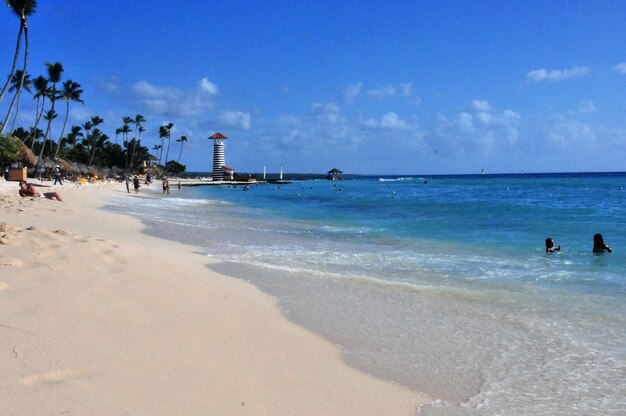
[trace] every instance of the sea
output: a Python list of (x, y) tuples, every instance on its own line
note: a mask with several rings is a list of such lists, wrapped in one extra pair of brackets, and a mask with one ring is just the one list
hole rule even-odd
[[(418, 416), (468, 415), (626, 415), (626, 173), (550, 174), (405, 176), (397, 175), (359, 176), (343, 181), (310, 180), (243, 186), (206, 186), (177, 188), (173, 180), (171, 195), (161, 195), (159, 182), (141, 190), (151, 197), (136, 198), (125, 194), (112, 200), (108, 209), (142, 219), (148, 234), (197, 246), (199, 254), (220, 260), (213, 270), (251, 283), (275, 298), (285, 317), (340, 346), (345, 362), (367, 373), (428, 395), (434, 400), (415, 409)], [(592, 254), (593, 234), (601, 233), (613, 253)], [(551, 236), (561, 250), (548, 255), (544, 241)]]

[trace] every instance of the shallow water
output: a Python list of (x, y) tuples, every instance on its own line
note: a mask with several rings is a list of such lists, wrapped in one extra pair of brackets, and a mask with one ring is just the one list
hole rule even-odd
[[(626, 210), (625, 175), (529, 175), (493, 177), (367, 178), (344, 182), (308, 181), (279, 186), (261, 185), (248, 190), (225, 187), (184, 188), (166, 198), (117, 198), (113, 209), (143, 218), (152, 234), (194, 244), (226, 262), (216, 267), (220, 272), (248, 279), (275, 297), (289, 318), (341, 345), (347, 362), (361, 369), (441, 399), (420, 409), (422, 415), (466, 415), (518, 414), (551, 415), (626, 414), (626, 306)], [(591, 255), (592, 235), (601, 231), (614, 254)], [(563, 247), (560, 253), (545, 255), (543, 241), (550, 235)]]

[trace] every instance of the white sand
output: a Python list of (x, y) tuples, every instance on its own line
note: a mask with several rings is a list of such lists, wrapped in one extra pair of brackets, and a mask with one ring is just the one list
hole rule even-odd
[(50, 188), (60, 192), (65, 202), (17, 197), (17, 183), (0, 181), (0, 241), (0, 415), (8, 415), (272, 415), (411, 415), (426, 397), (356, 371), (343, 363), (337, 347), (284, 319), (273, 300), (248, 283), (216, 274), (205, 266), (210, 260), (196, 253), (196, 248), (143, 235), (140, 221), (97, 209), (113, 194), (128, 197), (123, 184), (90, 184), (79, 188), (72, 184)]

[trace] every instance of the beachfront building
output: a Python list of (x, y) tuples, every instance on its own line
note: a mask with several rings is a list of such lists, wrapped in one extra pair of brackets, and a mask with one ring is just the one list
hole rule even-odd
[(234, 180), (234, 174), (236, 169), (227, 166), (223, 166), (222, 169), (224, 175), (223, 179), (225, 180), (232, 181)]
[(228, 139), (228, 137), (218, 132), (209, 137), (210, 140), (213, 140), (214, 144), (213, 160), (212, 181), (224, 181), (224, 169), (225, 164), (224, 147), (224, 140)]
[(342, 171), (336, 168), (334, 168), (327, 172), (329, 181), (330, 180), (342, 180)]

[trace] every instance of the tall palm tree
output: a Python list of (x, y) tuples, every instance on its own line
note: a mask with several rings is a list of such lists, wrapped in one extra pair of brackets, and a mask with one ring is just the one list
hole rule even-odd
[(159, 138), (161, 139), (161, 143), (159, 146), (160, 151), (159, 152), (159, 166), (161, 163), (162, 155), (163, 151), (165, 138), (167, 137), (168, 132), (166, 126), (163, 125), (159, 127)]
[[(57, 118), (57, 113), (53, 110), (55, 109), (49, 109), (43, 116), (46, 121), (48, 121), (48, 125), (50, 125), (51, 121), (56, 118)], [(43, 138), (43, 144), (40, 150), (39, 157), (37, 163), (37, 167), (39, 167), (41, 163), (43, 155), (47, 140), (47, 135), (48, 134), (44, 133)]]
[[(51, 102), (51, 107), (48, 113), (54, 114), (54, 117), (46, 117), (47, 123), (46, 131), (44, 134), (44, 146), (42, 147), (42, 153), (47, 140), (50, 134), (52, 121), (56, 117), (55, 106), (56, 101), (59, 97), (56, 87), (58, 82), (60, 82), (63, 70), (62, 64), (58, 62), (53, 64), (46, 62), (45, 64), (47, 68), (48, 72), (48, 80), (52, 83), (52, 87), (50, 93), (49, 98)], [(38, 165), (41, 163), (41, 153), (39, 158)]]
[(80, 84), (77, 83), (71, 80), (68, 80), (63, 83), (63, 87), (60, 92), (60, 96), (66, 103), (66, 112), (65, 116), (62, 130), (58, 140), (58, 145), (54, 157), (56, 159), (59, 151), (69, 115), (69, 107), (71, 101), (78, 102), (82, 104), (84, 102), (81, 98), (82, 91)]
[(187, 137), (183, 135), (176, 141), (181, 143), (181, 146), (179, 156), (177, 160), (177, 162), (178, 164), (182, 155), (182, 153), (184, 142), (186, 142), (188, 141)]
[(20, 84), (22, 84), (22, 88), (26, 90), (30, 93), (31, 91), (30, 87), (32, 82), (29, 74), (22, 74), (22, 70), (17, 70), (13, 76), (11, 80), (11, 86), (8, 91), (10, 93), (15, 93), (8, 112), (5, 119), (2, 131), (0, 131), (1, 135), (8, 124), (14, 104), (16, 109), (10, 131), (13, 131), (18, 114), (19, 110), (19, 100), (20, 94), (18, 93)]
[[(0, 92), (0, 102), (1, 102), (7, 89), (16, 68), (20, 50), (21, 48), (21, 39), (23, 34), (25, 41), (25, 46), (23, 72), (22, 74), (25, 74), (27, 69), (28, 55), (28, 31), (27, 18), (34, 13), (37, 5), (37, 0), (7, 0), (6, 5), (20, 18), (20, 25), (18, 33), (14, 58), (12, 68), (5, 84)], [(19, 89), (21, 89), (21, 84)]]
[(139, 143), (140, 137), (140, 133), (144, 130), (142, 124), (146, 121), (144, 117), (142, 115), (138, 114), (137, 114), (132, 122), (133, 123), (135, 124), (135, 139), (133, 142), (132, 152), (130, 160), (130, 165), (132, 166), (134, 162), (134, 158), (137, 145)]
[(132, 131), (129, 126), (133, 121), (132, 117), (127, 116), (123, 116), (123, 125), (121, 128), (121, 132), (123, 135), (123, 143), (125, 151), (125, 170), (129, 169), (129, 147), (128, 134)]
[(122, 133), (122, 128), (117, 128), (115, 131), (116, 139), (115, 143), (117, 144), (118, 142), (119, 134)]
[[(35, 93), (33, 98), (37, 100), (35, 108), (35, 124), (31, 130), (31, 134), (36, 130), (40, 120), (43, 114), (45, 105), (45, 99), (48, 94), (48, 80), (41, 75), (34, 79), (32, 83), (34, 87)], [(41, 110), (39, 110), (39, 104), (41, 100)], [(27, 138), (30, 137), (30, 133)], [(31, 148), (32, 151), (32, 145)]]
[[(165, 163), (167, 163), (167, 160), (169, 156), (170, 143), (171, 143), (170, 139), (171, 135), (171, 130), (173, 126), (173, 122), (172, 124), (171, 122), (166, 125), (161, 126), (159, 131), (159, 135), (162, 140), (162, 147), (165, 139), (169, 140), (168, 141), (168, 144), (165, 159)], [(159, 164), (161, 164), (161, 157), (159, 157)]]

